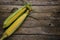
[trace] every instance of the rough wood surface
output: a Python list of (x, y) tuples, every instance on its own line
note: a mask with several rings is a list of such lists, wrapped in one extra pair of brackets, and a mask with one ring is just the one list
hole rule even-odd
[[(54, 18), (52, 18), (53, 16), (51, 16), (52, 15), (52, 13), (31, 13), (22, 26), (22, 29), (19, 29), (15, 34), (47, 34), (47, 35), (60, 35), (60, 30), (59, 30), (60, 28), (58, 27), (59, 24), (56, 24), (56, 23), (60, 23), (60, 21), (58, 21), (59, 19), (58, 20), (56, 18), (55, 19)], [(0, 22), (1, 22), (1, 25), (2, 25), (2, 23), (10, 15), (10, 13), (1, 13), (0, 15), (1, 15), (1, 18), (0, 19), (2, 20)], [(33, 19), (33, 18), (37, 18), (37, 20), (36, 19)], [(46, 19), (47, 17), (49, 17), (48, 19)], [(58, 25), (55, 27), (55, 25)], [(51, 17), (51, 19), (49, 19)], [(6, 15), (6, 14), (8, 14)], [(31, 17), (31, 16), (33, 16)], [(32, 18), (32, 17), (34, 17)], [(39, 18), (39, 17), (41, 17)], [(42, 19), (42, 18), (44, 18)], [(39, 16), (38, 16), (39, 15)], [(46, 17), (46, 18), (45, 18)], [(1, 27), (2, 27), (2, 26)]]
[(47, 26), (49, 27), (40, 27), (28, 28), (21, 28), (14, 34), (40, 34), (53, 35), (60, 35), (60, 28), (51, 27)]
[[(26, 0), (27, 2), (32, 4), (32, 8), (33, 10), (28, 17), (21, 27), (22, 28), (20, 28), (17, 30), (16, 31), (13, 35), (6, 39), (7, 40), (60, 40), (60, 0)], [(16, 10), (12, 12), (12, 11), (14, 8), (18, 9), (22, 7), (24, 3), (25, 2), (21, 2), (24, 0), (0, 0), (0, 38), (1, 36), (4, 31), (4, 29), (2, 28), (4, 20), (11, 14), (16, 11)]]
[(60, 40), (60, 36), (56, 36), (44, 35), (13, 35), (13, 36), (7, 39), (8, 40)]
[[(54, 28), (55, 25), (59, 26), (60, 21), (57, 20), (60, 20), (60, 18), (56, 18), (52, 16), (54, 16), (53, 13), (30, 13), (29, 17), (27, 18), (23, 25), (23, 27), (30, 27), (28, 26), (32, 27), (43, 26), (41, 27), (46, 26), (53, 26)], [(2, 22), (12, 13), (0, 13), (1, 17), (0, 15), (1, 19), (0, 17), (1, 22), (0, 20), (1, 23), (0, 24), (4, 23)], [(59, 24), (54, 24), (57, 23)], [(6, 16), (6, 14), (7, 14), (7, 15)]]
[[(60, 6), (32, 6), (33, 12), (55, 12), (60, 9)], [(0, 12), (12, 12), (10, 11), (14, 8), (21, 8), (21, 6), (11, 5), (0, 5), (0, 10), (1, 8)]]
[[(26, 2), (31, 3), (33, 5), (60, 5), (60, 0), (26, 0)], [(2, 4), (9, 5), (20, 5), (24, 3), (22, 1), (24, 0), (0, 0), (0, 4), (4, 5)]]

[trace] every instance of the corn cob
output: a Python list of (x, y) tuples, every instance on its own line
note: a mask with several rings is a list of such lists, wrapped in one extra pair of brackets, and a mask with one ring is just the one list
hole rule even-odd
[(22, 13), (26, 10), (26, 6), (30, 11), (32, 10), (30, 6), (30, 4), (25, 4), (24, 7), (23, 7), (12, 14), (4, 21), (3, 28), (6, 28), (13, 22), (22, 14), (24, 14)]
[(8, 37), (15, 32), (15, 31), (23, 22), (29, 13), (29, 10), (27, 10), (24, 14), (17, 19), (8, 29), (4, 32), (1, 39), (0, 40), (2, 40), (7, 37)]
[(13, 13), (4, 21), (3, 28), (6, 28), (7, 27), (15, 20), (22, 14), (23, 14), (26, 9), (26, 6), (23, 6), (22, 8)]

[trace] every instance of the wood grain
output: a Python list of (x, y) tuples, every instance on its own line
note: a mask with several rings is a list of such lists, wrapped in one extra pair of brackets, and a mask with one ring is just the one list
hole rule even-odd
[[(30, 14), (22, 26), (23, 27), (38, 27), (36, 26), (40, 27), (38, 26), (42, 27), (47, 26), (51, 26), (55, 27), (56, 26), (57, 27), (58, 26), (59, 28), (60, 18), (59, 19), (54, 17), (53, 16), (52, 14), (54, 13), (30, 13)], [(0, 24), (3, 25), (4, 20), (12, 13), (0, 13), (1, 17), (0, 15), (1, 19), (0, 17)], [(7, 14), (7, 15), (6, 16), (6, 14)], [(51, 17), (51, 15), (52, 15), (52, 16)], [(56, 25), (56, 23), (57, 23), (57, 24)]]
[[(33, 12), (50, 12), (48, 13), (52, 12), (56, 12), (59, 8), (60, 10), (60, 6), (32, 6)], [(21, 8), (22, 6), (10, 5), (0, 5), (0, 12), (12, 12), (10, 11), (14, 8)]]
[[(60, 40), (60, 0), (27, 0), (25, 1), (32, 4), (32, 8), (33, 10), (30, 14), (22, 25), (23, 26), (21, 26), (17, 29), (13, 35), (6, 39), (7, 40)], [(2, 34), (5, 30), (2, 28), (4, 20), (11, 14), (16, 11), (16, 10), (12, 12), (12, 10), (16, 8), (17, 9), (21, 8), (24, 4), (24, 2), (21, 2), (24, 0), (0, 0), (0, 38)]]
[[(26, 0), (26, 2), (31, 3), (33, 5), (38, 5), (36, 6), (41, 5), (60, 5), (60, 0)], [(8, 5), (19, 5), (24, 4), (22, 0), (0, 0), (0, 4), (3, 5), (3, 4)]]
[(14, 35), (7, 39), (8, 40), (59, 40), (60, 38), (60, 36), (55, 36), (43, 35)]
[(40, 27), (28, 28), (21, 28), (23, 27), (19, 28), (19, 30), (13, 34), (40, 34), (53, 35), (60, 35), (60, 28), (51, 27), (47, 26), (49, 27)]
[[(32, 26), (30, 27), (34, 26), (32, 27), (41, 26), (49, 26), (50, 23), (51, 25), (51, 20), (55, 20), (55, 18), (51, 16), (53, 14), (49, 13), (30, 13), (29, 17), (27, 18), (23, 25), (23, 27), (27, 27)], [(0, 20), (2, 21), (0, 21), (2, 25), (3, 21), (12, 13), (1, 13), (0, 16), (1, 14), (0, 18), (1, 16)], [(7, 15), (6, 16), (6, 14), (7, 14)]]

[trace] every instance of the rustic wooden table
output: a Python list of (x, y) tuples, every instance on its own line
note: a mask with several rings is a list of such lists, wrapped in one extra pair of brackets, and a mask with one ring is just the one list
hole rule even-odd
[[(29, 16), (24, 23), (21, 28), (18, 29), (13, 35), (6, 39), (7, 40), (60, 40), (60, 0), (28, 0), (26, 1), (32, 4), (32, 9), (35, 10), (31, 12)], [(23, 2), (22, 4), (21, 0), (0, 0), (0, 36), (1, 36), (4, 30), (2, 27), (3, 26), (3, 22), (12, 12), (10, 11), (14, 8), (19, 8), (23, 6)]]

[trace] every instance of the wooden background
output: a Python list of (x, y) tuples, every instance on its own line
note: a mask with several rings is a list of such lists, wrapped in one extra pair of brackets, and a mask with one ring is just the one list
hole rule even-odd
[[(32, 9), (35, 10), (31, 12), (29, 16), (24, 23), (21, 28), (18, 29), (13, 35), (6, 39), (7, 40), (60, 40), (60, 0), (26, 0), (27, 2), (32, 4)], [(0, 0), (0, 38), (4, 30), (2, 27), (3, 25), (3, 21), (12, 13), (14, 12), (12, 11), (14, 8), (18, 8), (22, 7), (24, 3), (20, 0)]]

